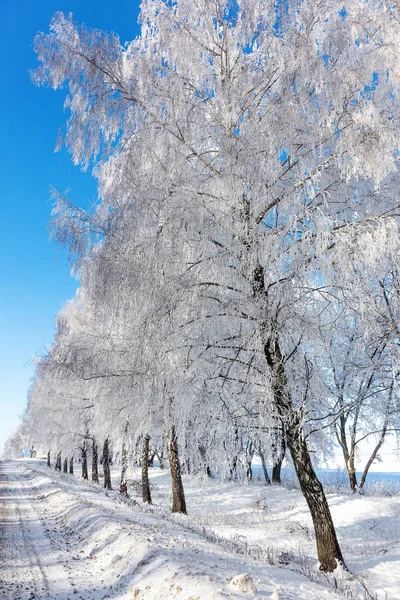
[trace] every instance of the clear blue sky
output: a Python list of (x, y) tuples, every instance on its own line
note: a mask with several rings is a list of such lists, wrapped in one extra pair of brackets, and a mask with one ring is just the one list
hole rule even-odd
[(51, 185), (61, 191), (70, 190), (69, 197), (76, 204), (83, 205), (97, 196), (95, 182), (89, 173), (84, 173), (74, 167), (67, 152), (54, 153), (58, 131), (67, 117), (63, 110), (64, 93), (36, 87), (30, 82), (29, 69), (36, 68), (36, 58), (33, 49), (33, 39), (38, 30), (47, 32), (51, 18), (56, 11), (72, 12), (76, 20), (94, 28), (117, 32), (123, 42), (134, 38), (138, 33), (139, 0), (120, 0), (114, 3), (107, 0), (0, 0), (0, 19), (2, 32), (0, 42), (0, 203), (2, 229), (0, 239), (1, 283), (0, 310), (0, 453), (5, 440), (18, 423), (26, 402), (26, 395), (33, 372), (30, 361), (33, 356), (42, 353), (54, 334), (55, 316), (65, 302), (74, 295), (78, 282), (71, 278), (66, 258), (49, 239), (48, 223), (51, 209), (49, 190)]

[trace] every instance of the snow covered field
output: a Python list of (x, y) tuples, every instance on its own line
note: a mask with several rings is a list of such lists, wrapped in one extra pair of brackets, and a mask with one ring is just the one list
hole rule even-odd
[[(1, 527), (1, 598), (5, 600), (73, 600), (102, 600), (108, 598), (132, 600), (160, 600), (164, 599), (193, 600), (232, 598), (280, 598), (284, 600), (320, 600), (326, 598), (375, 598), (391, 600), (400, 599), (400, 497), (387, 497), (329, 494), (328, 497), (341, 544), (353, 577), (336, 575), (338, 590), (334, 590), (334, 577), (329, 582), (317, 570), (311, 520), (300, 492), (276, 486), (266, 487), (258, 483), (248, 485), (184, 476), (189, 516), (169, 515), (170, 497), (168, 472), (155, 468), (150, 470), (154, 507), (142, 507), (133, 481), (139, 480), (139, 470), (130, 471), (129, 499), (122, 500), (117, 491), (105, 493), (102, 488), (81, 480), (77, 472), (74, 477), (49, 470), (40, 460), (0, 461)], [(256, 592), (237, 592), (230, 584), (232, 577), (244, 573), (250, 574), (256, 587)], [(115, 470), (115, 485), (117, 489), (118, 474)], [(370, 591), (368, 595), (358, 577)]]

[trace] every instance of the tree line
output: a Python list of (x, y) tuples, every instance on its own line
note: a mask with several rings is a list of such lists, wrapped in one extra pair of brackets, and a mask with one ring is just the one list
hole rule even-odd
[[(337, 443), (342, 450), (352, 489), (363, 486), (369, 467), (388, 435), (398, 432), (399, 254), (398, 98), (400, 78), (396, 68), (400, 34), (397, 7), (387, 2), (356, 0), (343, 4), (330, 0), (320, 2), (256, 0), (142, 0), (140, 13), (141, 35), (124, 46), (116, 34), (89, 29), (61, 13), (54, 15), (48, 34), (39, 33), (34, 44), (40, 65), (32, 75), (35, 84), (68, 89), (66, 107), (70, 112), (60, 144), (67, 147), (75, 163), (92, 169), (98, 183), (99, 201), (88, 210), (74, 206), (66, 195), (53, 190), (52, 234), (68, 250), (81, 284), (76, 295), (58, 315), (55, 342), (38, 362), (22, 428), (42, 446), (71, 457), (79, 445), (83, 467), (90, 446), (95, 470), (101, 441), (106, 483), (110, 442), (126, 467), (129, 452), (141, 453), (144, 501), (151, 502), (148, 474), (148, 457), (167, 454), (173, 482), (173, 511), (187, 512), (180, 471), (235, 474), (240, 466), (250, 478), (252, 457), (258, 454), (268, 483), (267, 464), (273, 462), (275, 482), (285, 453), (292, 462), (313, 520), (321, 570), (331, 571), (344, 561), (324, 491), (316, 473), (314, 455), (329, 455)], [(377, 440), (360, 482), (356, 477), (357, 447), (367, 438)]]

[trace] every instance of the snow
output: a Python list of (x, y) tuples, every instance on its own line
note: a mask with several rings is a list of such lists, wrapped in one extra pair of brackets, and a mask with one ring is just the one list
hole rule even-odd
[[(128, 473), (129, 498), (123, 499), (117, 491), (105, 492), (101, 487), (81, 480), (77, 471), (74, 477), (47, 469), (42, 460), (0, 461), (1, 527), (2, 543), (0, 599), (9, 600), (28, 600), (32, 598), (44, 600), (102, 600), (108, 598), (124, 600), (159, 600), (176, 598), (182, 600), (245, 599), (320, 600), (324, 598), (364, 598), (360, 577), (371, 594), (376, 593), (379, 600), (400, 599), (400, 498), (336, 494), (327, 494), (339, 538), (351, 573), (333, 574), (329, 580), (318, 572), (311, 520), (305, 503), (299, 491), (276, 486), (267, 487), (258, 482), (249, 485), (183, 476), (189, 515), (170, 515), (169, 472), (155, 467), (150, 470), (154, 507), (143, 506), (132, 481), (140, 478), (138, 468)], [(238, 591), (232, 583), (233, 578), (246, 574), (251, 578), (256, 591)], [(114, 488), (118, 489), (118, 469), (114, 469)]]

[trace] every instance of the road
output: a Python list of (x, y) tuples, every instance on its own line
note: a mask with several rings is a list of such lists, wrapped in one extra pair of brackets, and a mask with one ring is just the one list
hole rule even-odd
[(26, 471), (10, 461), (0, 461), (0, 599), (5, 600), (48, 600), (77, 598), (69, 566), (68, 532), (61, 523), (49, 518), (46, 505), (42, 496), (40, 486), (35, 486), (35, 476), (33, 472)]

